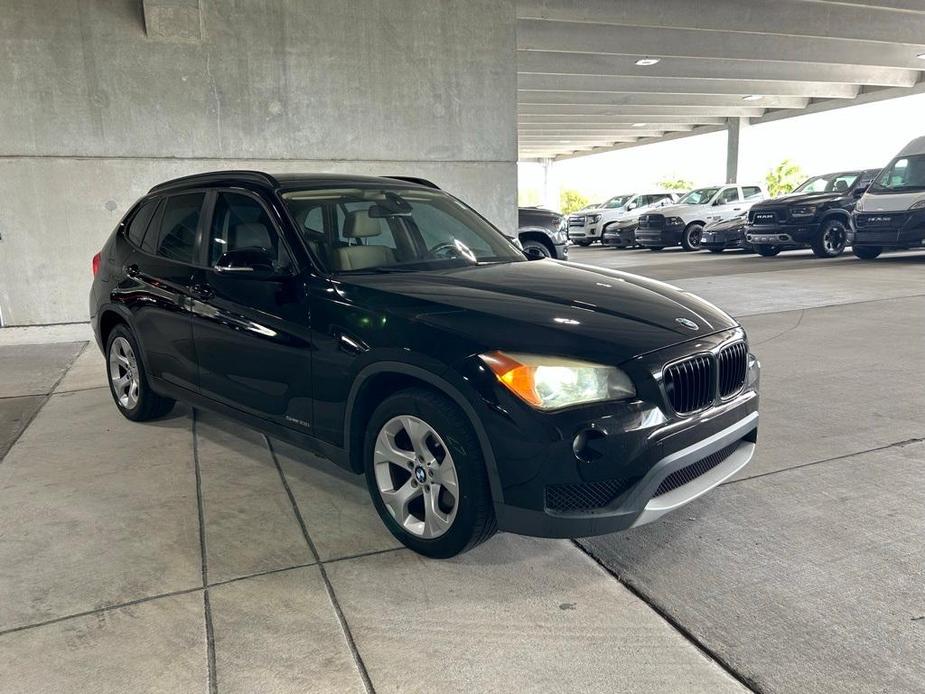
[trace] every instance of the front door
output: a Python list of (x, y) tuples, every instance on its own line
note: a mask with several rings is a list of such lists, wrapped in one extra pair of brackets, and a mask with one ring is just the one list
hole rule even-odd
[[(193, 335), (199, 360), (199, 381), (202, 394), (232, 407), (306, 433), (312, 433), (311, 362), (310, 319), (306, 291), (293, 263), (291, 255), (262, 201), (254, 194), (242, 191), (218, 191), (215, 197), (213, 210), (203, 239), (205, 268), (198, 272), (193, 283)], [(256, 279), (243, 272), (222, 272), (215, 269), (224, 253), (241, 249), (261, 249), (272, 256), (279, 271), (272, 279)]]

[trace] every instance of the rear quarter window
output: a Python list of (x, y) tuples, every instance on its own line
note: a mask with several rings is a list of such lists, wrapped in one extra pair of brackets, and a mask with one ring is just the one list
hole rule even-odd
[(126, 234), (130, 242), (137, 247), (141, 248), (144, 237), (154, 213), (157, 208), (158, 200), (149, 200), (141, 205), (130, 221)]

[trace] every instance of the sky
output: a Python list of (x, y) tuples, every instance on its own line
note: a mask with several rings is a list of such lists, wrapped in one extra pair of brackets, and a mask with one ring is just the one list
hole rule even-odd
[[(740, 143), (739, 182), (744, 183), (763, 183), (765, 173), (786, 158), (798, 164), (807, 176), (847, 169), (882, 167), (910, 140), (925, 134), (925, 94), (911, 96), (796, 117), (748, 127), (743, 133)], [(600, 201), (617, 194), (630, 193), (642, 188), (657, 187), (658, 182), (667, 178), (684, 178), (699, 186), (720, 183), (725, 181), (726, 132), (719, 132), (553, 163), (551, 171), (552, 200), (542, 201), (543, 175), (541, 164), (523, 163), (518, 164), (518, 181), (521, 198), (539, 196), (539, 203), (558, 209), (557, 188), (579, 191), (592, 201)]]

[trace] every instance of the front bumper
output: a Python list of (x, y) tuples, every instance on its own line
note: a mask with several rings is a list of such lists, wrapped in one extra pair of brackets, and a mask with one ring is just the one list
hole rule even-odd
[(680, 245), (683, 227), (674, 228), (664, 228), (656, 229), (648, 227), (639, 227), (636, 232), (636, 243), (644, 247), (663, 247)]
[[(645, 523), (700, 496), (736, 472), (751, 459), (757, 437), (758, 419), (757, 363), (754, 382), (727, 400), (718, 400), (706, 409), (687, 416), (676, 415), (666, 403), (660, 375), (663, 365), (691, 355), (692, 344), (683, 344), (633, 359), (621, 366), (636, 382), (638, 398), (632, 401), (587, 405), (551, 413), (539, 413), (520, 402), (496, 381), (478, 388), (483, 394), (482, 422), (491, 443), (498, 474), (495, 511), (500, 529), (522, 534), (547, 537), (574, 537), (608, 533)], [(697, 339), (696, 350), (715, 350), (745, 338), (741, 328)], [(659, 487), (678, 476), (686, 476), (683, 483)], [(470, 382), (475, 386), (480, 377), (473, 372)], [(690, 474), (699, 468), (703, 474)]]
[(568, 242), (560, 244), (554, 244), (554, 258), (561, 260), (568, 260), (569, 246)]
[(746, 230), (746, 241), (754, 245), (768, 245), (802, 247), (809, 246), (813, 241), (819, 230), (819, 223), (810, 222), (805, 224), (750, 225)]
[(623, 247), (635, 245), (636, 241), (636, 225), (617, 228), (612, 227), (605, 230), (601, 238), (602, 245), (609, 246)]

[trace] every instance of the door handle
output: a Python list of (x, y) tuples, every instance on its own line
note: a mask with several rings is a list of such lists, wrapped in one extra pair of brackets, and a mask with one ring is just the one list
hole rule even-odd
[(200, 283), (196, 283), (190, 287), (190, 293), (193, 298), (201, 300), (207, 300), (213, 297), (215, 293), (213, 289), (206, 285)]

